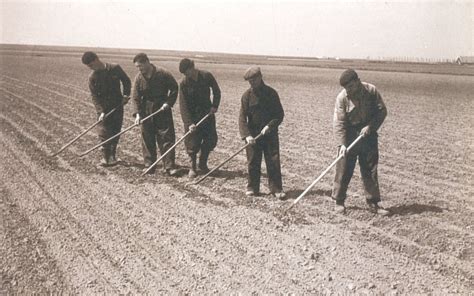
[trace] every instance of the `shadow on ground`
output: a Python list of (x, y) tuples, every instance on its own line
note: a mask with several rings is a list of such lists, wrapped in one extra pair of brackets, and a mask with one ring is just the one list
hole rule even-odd
[(247, 175), (246, 172), (242, 171), (238, 171), (222, 170), (218, 169), (209, 175), (207, 178), (214, 178), (227, 179), (246, 178)]
[[(331, 192), (331, 190), (315, 189), (317, 190), (312, 190), (308, 192), (305, 196), (305, 198), (307, 197), (322, 196), (331, 197), (332, 190)], [(305, 190), (297, 189), (293, 189), (286, 192), (287, 196), (287, 199), (295, 199), (299, 197), (304, 191)]]
[(118, 160), (118, 165), (123, 167), (130, 168), (135, 168), (141, 170), (143, 170), (145, 167), (143, 163), (129, 162), (124, 161), (120, 160), (119, 162)]
[[(392, 216), (397, 215), (402, 216), (419, 214), (427, 212), (438, 213), (442, 213), (443, 209), (436, 206), (418, 204), (414, 204), (397, 206), (386, 208), (385, 209), (391, 213), (387, 216)], [(363, 207), (355, 205), (347, 206), (346, 209), (348, 211), (371, 212), (371, 211), (367, 206)]]
[(387, 208), (390, 211), (391, 215), (398, 215), (402, 216), (409, 215), (425, 213), (426, 212), (439, 213), (443, 212), (443, 209), (439, 207), (430, 205), (426, 205), (415, 203), (414, 204), (404, 205)]

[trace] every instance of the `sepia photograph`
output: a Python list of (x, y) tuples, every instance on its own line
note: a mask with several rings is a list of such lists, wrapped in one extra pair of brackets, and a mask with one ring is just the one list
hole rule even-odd
[(313, 0), (155, 0), (0, 0), (0, 295), (452, 295), (473, 295), (474, 283), (474, 1), (470, 0)]

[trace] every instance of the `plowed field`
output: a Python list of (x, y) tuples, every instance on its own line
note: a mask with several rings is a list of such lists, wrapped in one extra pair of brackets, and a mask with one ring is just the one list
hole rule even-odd
[[(97, 134), (93, 130), (57, 157), (49, 156), (95, 121), (95, 113), (87, 89), (88, 69), (80, 63), (80, 57), (1, 56), (0, 95), (0, 193), (1, 197), (0, 252), (1, 293), (61, 292), (87, 294), (110, 293), (179, 293), (308, 294), (312, 293), (407, 294), (468, 294), (474, 290), (474, 153), (473, 111), (474, 76), (359, 71), (362, 80), (375, 84), (385, 100), (389, 114), (379, 133), (380, 164), (379, 173), (383, 204), (393, 214), (387, 217), (376, 216), (366, 209), (359, 173), (355, 175), (349, 188), (346, 215), (335, 214), (330, 196), (333, 172), (327, 176), (296, 206), (286, 214), (282, 212), (332, 161), (336, 152), (331, 127), (334, 100), (340, 88), (337, 83), (341, 70), (333, 69), (270, 65), (262, 67), (265, 81), (279, 92), (286, 115), (280, 129), (281, 154), (284, 187), (289, 196), (289, 201), (279, 201), (267, 195), (250, 199), (244, 195), (247, 174), (244, 154), (239, 155), (201, 185), (185, 187), (188, 162), (182, 144), (177, 147), (177, 162), (181, 167), (182, 177), (174, 178), (159, 173), (141, 178), (142, 160), (138, 128), (124, 134), (119, 145), (120, 166), (100, 168), (98, 151), (81, 158), (79, 154), (97, 143)], [(210, 166), (214, 167), (244, 144), (239, 138), (237, 121), (241, 95), (249, 86), (241, 77), (248, 65), (198, 63), (196, 67), (212, 71), (222, 89), (222, 102), (217, 117), (219, 144), (210, 157)], [(104, 61), (120, 63), (132, 79), (137, 72), (130, 59), (118, 56)], [(152, 61), (169, 69), (178, 81), (177, 61)], [(173, 110), (178, 139), (184, 133), (177, 104)], [(126, 105), (124, 127), (132, 125), (131, 106)]]

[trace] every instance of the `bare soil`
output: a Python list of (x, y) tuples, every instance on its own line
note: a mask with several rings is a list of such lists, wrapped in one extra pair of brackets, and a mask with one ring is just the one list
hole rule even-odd
[[(97, 143), (97, 134), (92, 131), (57, 157), (51, 157), (62, 145), (95, 121), (95, 115), (87, 90), (88, 71), (76, 57), (18, 56), (1, 56), (0, 97), (0, 189), (1, 201), (0, 248), (1, 294), (70, 293), (88, 294), (157, 293), (330, 294), (470, 294), (474, 289), (474, 217), (474, 168), (472, 120), (474, 77), (470, 76), (360, 71), (362, 80), (376, 84), (388, 107), (389, 115), (380, 132), (380, 158), (379, 172), (384, 206), (393, 213), (388, 217), (375, 216), (366, 209), (359, 173), (354, 176), (349, 191), (347, 215), (335, 215), (330, 197), (332, 173), (325, 177), (300, 203), (287, 213), (283, 210), (331, 163), (335, 155), (335, 144), (332, 138), (331, 121), (340, 70), (302, 67), (269, 65), (263, 67), (265, 81), (279, 91), (286, 114), (280, 133), (284, 186), (289, 196), (289, 201), (279, 201), (268, 195), (252, 198), (245, 197), (246, 171), (245, 154), (239, 155), (210, 178), (197, 186), (186, 186), (188, 165), (183, 146), (177, 146), (177, 161), (181, 166), (181, 177), (175, 178), (160, 174), (140, 177), (142, 163), (139, 133), (136, 129), (124, 135), (119, 143), (120, 165), (110, 168), (100, 168), (98, 151), (81, 158), (79, 154)], [(209, 161), (212, 168), (240, 148), (237, 125), (240, 96), (248, 86), (241, 76), (248, 65), (197, 64), (214, 73), (223, 91), (222, 103), (217, 116), (219, 142)], [(130, 59), (109, 60), (120, 63), (132, 79), (136, 73)], [(184, 134), (178, 107), (174, 106), (174, 118), (178, 138)], [(170, 69), (178, 81), (177, 61), (155, 62)], [(124, 126), (132, 124), (131, 108), (127, 105)]]

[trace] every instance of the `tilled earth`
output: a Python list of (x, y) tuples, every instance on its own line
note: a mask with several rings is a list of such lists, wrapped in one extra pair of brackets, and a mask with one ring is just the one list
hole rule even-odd
[[(187, 185), (187, 160), (181, 144), (177, 149), (177, 162), (181, 165), (181, 177), (172, 178), (158, 172), (153, 176), (140, 177), (142, 165), (138, 131), (134, 130), (124, 135), (120, 143), (120, 165), (110, 168), (98, 167), (99, 153), (95, 152), (81, 158), (79, 154), (98, 142), (94, 130), (57, 157), (50, 155), (96, 120), (86, 87), (87, 71), (78, 58), (3, 56), (0, 90), (1, 224), (0, 256), (2, 293), (58, 292), (87, 294), (96, 293), (228, 293), (421, 294), (469, 294), (474, 290), (473, 155), (472, 108), (474, 77), (362, 71), (361, 76), (379, 88), (389, 108), (389, 116), (380, 133), (380, 179), (385, 205), (393, 214), (388, 217), (378, 217), (366, 210), (358, 173), (351, 183), (347, 215), (334, 214), (330, 194), (332, 173), (315, 186), (305, 198), (289, 212), (283, 211), (331, 162), (335, 153), (330, 126), (339, 70), (271, 66), (263, 67), (266, 81), (280, 92), (286, 113), (281, 129), (281, 147), (284, 183), (290, 199), (281, 202), (267, 195), (249, 199), (244, 194), (246, 172), (245, 155), (241, 154), (200, 185)], [(242, 146), (236, 128), (240, 96), (247, 87), (241, 76), (247, 65), (201, 64), (215, 74), (223, 92), (223, 102), (218, 114), (219, 145), (209, 161), (212, 168)], [(128, 59), (117, 59), (132, 79), (136, 71)], [(177, 62), (158, 62), (170, 69), (178, 80)], [(179, 138), (183, 130), (178, 110), (175, 106), (175, 122)], [(131, 125), (131, 106), (127, 106), (125, 126)]]

